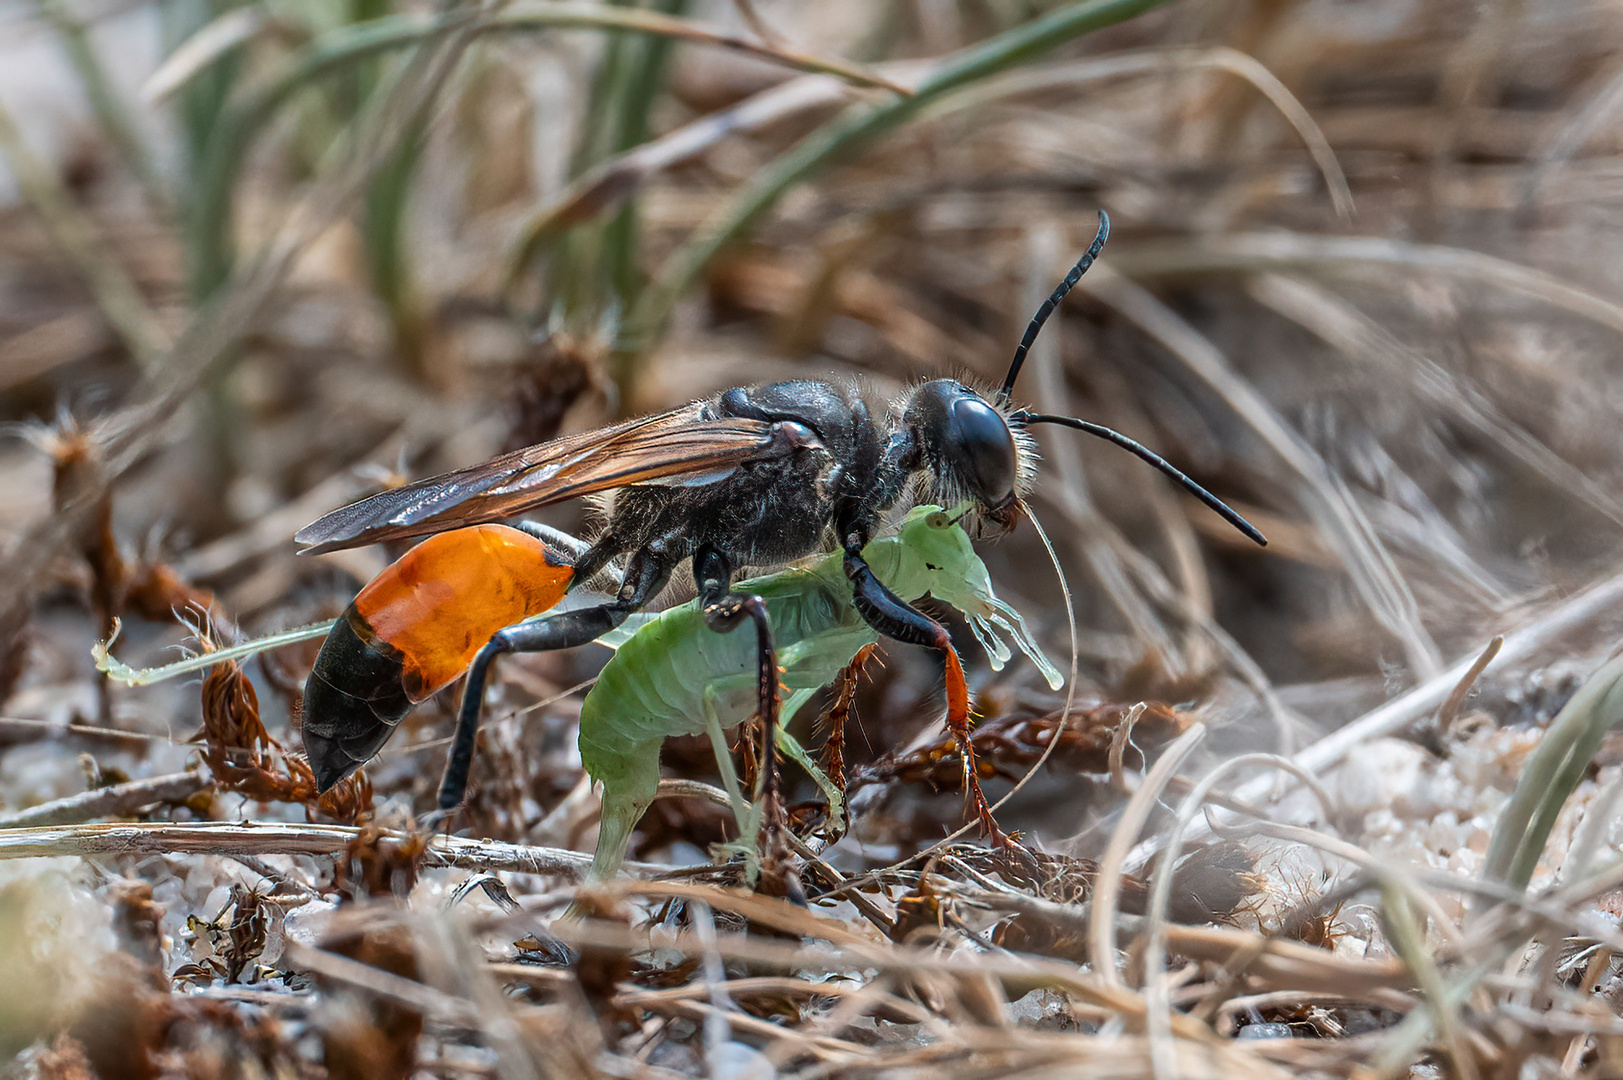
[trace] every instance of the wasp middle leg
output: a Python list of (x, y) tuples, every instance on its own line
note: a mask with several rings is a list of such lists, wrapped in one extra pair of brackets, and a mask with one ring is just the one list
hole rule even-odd
[(761, 789), (769, 860), (776, 858), (781, 842), (783, 814), (776, 763), (776, 742), (780, 705), (778, 660), (765, 601), (758, 595), (731, 592), (733, 568), (727, 556), (717, 547), (706, 543), (695, 553), (693, 565), (702, 613), (707, 627), (718, 633), (731, 632), (748, 620), (755, 624), (757, 644), (757, 710), (763, 726)]
[[(614, 598), (604, 604), (565, 612), (535, 621), (516, 624), (497, 631), (478, 652), (468, 670), (455, 735), (438, 795), (439, 816), (448, 816), (463, 800), (474, 750), (489, 667), (502, 654), (550, 651), (587, 644), (619, 626), (630, 614), (645, 607), (667, 584), (674, 560), (663, 545), (651, 544), (637, 551), (629, 561), (620, 587)], [(598, 568), (598, 560), (588, 554), (577, 567), (591, 567), (576, 578), (581, 581)]]

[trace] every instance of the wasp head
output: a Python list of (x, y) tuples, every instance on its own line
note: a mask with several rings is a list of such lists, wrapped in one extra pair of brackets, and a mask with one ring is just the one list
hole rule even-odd
[(1035, 452), (1032, 440), (999, 409), (970, 387), (949, 378), (924, 383), (910, 396), (903, 414), (903, 426), (911, 436), (919, 457), (921, 500), (950, 507), (971, 500), (979, 517), (1002, 533), (1018, 519), (1020, 500), (1035, 474)]

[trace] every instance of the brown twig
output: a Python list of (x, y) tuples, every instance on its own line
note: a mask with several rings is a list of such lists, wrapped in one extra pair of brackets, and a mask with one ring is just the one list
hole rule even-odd
[(63, 724), (45, 720), (0, 717), (0, 745), (6, 745), (73, 738), (134, 746), (145, 746), (155, 742), (172, 742), (165, 736), (155, 734), (84, 725)]
[(1500, 651), (1504, 643), (1503, 635), (1495, 635), (1460, 680), (1437, 711), (1435, 721), (1439, 736), (1447, 736), (1465, 699), (1482, 673)]
[[(59, 827), (12, 828), (0, 833), (0, 859), (40, 857), (167, 854), (332, 855), (344, 852), (362, 831), (358, 827), (305, 823), (164, 823), (75, 825)], [(592, 858), (585, 853), (456, 837), (438, 837), (429, 845), (427, 856), (431, 864), (478, 870), (509, 871), (580, 879)], [(626, 869), (641, 875), (666, 871), (671, 868), (643, 863), (626, 863)]]
[(0, 829), (19, 829), (66, 825), (100, 817), (129, 814), (153, 804), (180, 802), (209, 787), (212, 781), (208, 777), (196, 772), (186, 772), (123, 783), (51, 801), (23, 810), (0, 815)]

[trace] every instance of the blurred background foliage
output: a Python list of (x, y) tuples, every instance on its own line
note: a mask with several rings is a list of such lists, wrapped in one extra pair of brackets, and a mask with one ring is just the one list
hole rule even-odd
[[(98, 514), (107, 511), (115, 543), (169, 561), (244, 626), (270, 628), (331, 611), (384, 557), (363, 551), (312, 563), (290, 557), (294, 528), (395, 476), (418, 476), (738, 384), (798, 376), (864, 380), (878, 400), (929, 374), (998, 380), (1026, 318), (1110, 211), (1116, 229), (1103, 259), (1050, 328), (1017, 394), (1041, 408), (1106, 422), (1156, 448), (1258, 522), (1274, 543), (1259, 553), (1136, 461), (1063, 432), (1048, 436), (1034, 511), (1051, 524), (1079, 601), (1084, 674), (1108, 696), (1207, 697), (1245, 742), (1335, 724), (1476, 648), (1518, 608), (1610, 572), (1620, 552), (1617, 167), (1623, 14), (1607, 4), (1345, 0), (750, 2), (619, 4), (10, 0), (0, 11), (0, 417), (26, 437), (0, 444), (9, 685), (40, 693), (85, 679), (87, 629), (72, 619)], [(997, 581), (1062, 653), (1065, 621), (1040, 549), (1028, 529), (987, 552)], [(48, 428), (81, 436), (82, 466), (68, 470)], [(33, 610), (57, 629), (30, 638), (19, 629)]]

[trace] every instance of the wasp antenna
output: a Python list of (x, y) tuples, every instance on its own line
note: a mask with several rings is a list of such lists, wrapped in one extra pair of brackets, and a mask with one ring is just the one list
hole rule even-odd
[(1098, 233), (1093, 243), (1035, 314), (1015, 352), (1007, 377), (997, 396), (996, 403), (1001, 406), (1009, 402), (1013, 387), (1029, 350), (1046, 322), (1058, 305), (1092, 265), (1106, 243), (1109, 233), (1109, 217), (1100, 209)]
[(1236, 511), (1170, 463), (1140, 443), (1105, 426), (1076, 418), (1047, 414), (1037, 414), (1021, 411), (1010, 417), (1012, 422), (1029, 426), (1033, 424), (1048, 423), (1069, 427), (1104, 439), (1132, 453), (1170, 477), (1259, 546), (1266, 546), (1267, 542), (1265, 536)]

